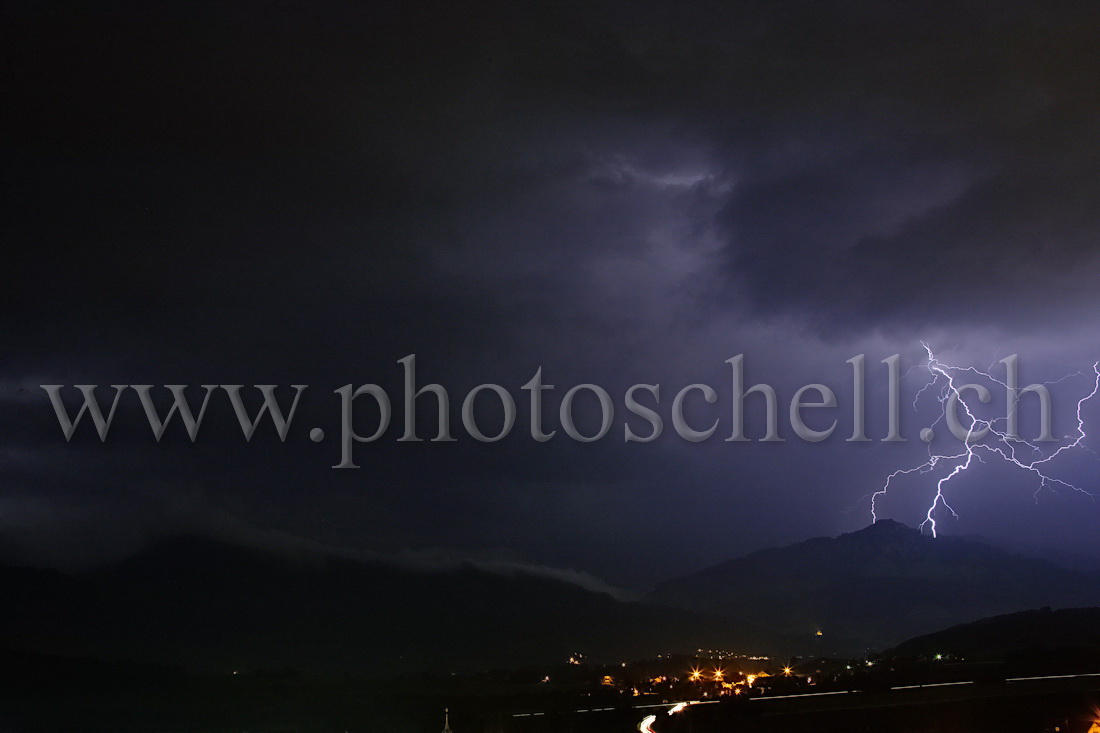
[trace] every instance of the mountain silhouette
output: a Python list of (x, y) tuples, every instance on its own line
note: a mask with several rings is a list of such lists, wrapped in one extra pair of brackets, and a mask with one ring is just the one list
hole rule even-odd
[(721, 615), (738, 622), (758, 624), (786, 634), (834, 636), (854, 640), (864, 647), (883, 648), (912, 637), (989, 616), (1046, 606), (1067, 607), (1100, 605), (1100, 575), (1074, 571), (1044, 560), (1026, 557), (970, 539), (933, 538), (892, 520), (882, 520), (861, 530), (834, 538), (816, 538), (789, 546), (759, 551), (662, 584), (647, 595), (650, 602)]
[(445, 570), (424, 571), (324, 555), (297, 557), (192, 536), (159, 541), (124, 561), (75, 574), (0, 566), (0, 647), (51, 654), (145, 661), (211, 670), (300, 668), (389, 674), (427, 670), (450, 672), (563, 661), (575, 653), (607, 661), (632, 659), (720, 644), (738, 648), (763, 648), (768, 642), (767, 634), (697, 613), (626, 602), (560, 580), (521, 573), (500, 574), (466, 566)]

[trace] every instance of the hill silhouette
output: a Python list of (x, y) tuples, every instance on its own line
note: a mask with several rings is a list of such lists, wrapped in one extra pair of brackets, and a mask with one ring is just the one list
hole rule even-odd
[(1091, 650), (1093, 658), (1100, 661), (1100, 607), (1055, 609), (1047, 608), (1026, 611), (987, 618), (918, 637), (902, 643), (889, 653), (900, 656), (921, 656), (948, 655), (967, 658), (998, 661), (1012, 657), (1019, 657), (1023, 651), (1035, 656), (1040, 650), (1064, 653), (1068, 650)]

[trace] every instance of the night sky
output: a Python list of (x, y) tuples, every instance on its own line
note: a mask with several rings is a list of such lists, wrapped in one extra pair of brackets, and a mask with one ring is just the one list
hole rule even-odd
[[(1074, 432), (1073, 403), (1090, 390), (1100, 303), (1100, 7), (1090, 3), (997, 3), (812, 2), (504, 5), (455, 3), (191, 4), (104, 3), (86, 10), (32, 3), (4, 8), (5, 106), (0, 390), (0, 554), (8, 560), (70, 567), (126, 555), (153, 536), (195, 532), (266, 546), (327, 548), (429, 568), (462, 560), (586, 574), (585, 581), (636, 589), (750, 550), (858, 529), (871, 521), (866, 498), (890, 471), (924, 460), (918, 432), (934, 419), (935, 400), (912, 411), (926, 340), (946, 362), (982, 368), (1018, 352), (1023, 382), (1065, 379), (1052, 387), (1056, 436)], [(158, 445), (133, 394), (124, 397), (106, 443), (85, 424), (67, 444), (41, 384), (176, 384), (260, 384), (309, 384), (285, 444), (267, 422), (246, 443), (223, 394), (212, 396), (208, 421), (194, 445), (176, 423)], [(1100, 504), (1075, 491), (1040, 492), (1027, 474), (988, 463), (950, 484), (958, 520), (941, 514), (940, 531), (1053, 553), (1100, 556)], [(696, 426), (722, 420), (713, 439), (692, 444), (667, 431), (654, 443), (624, 443), (623, 391), (634, 383), (660, 384), (662, 415), (681, 386), (706, 382), (720, 398), (710, 407), (695, 393), (687, 412)], [(338, 386), (383, 384), (395, 406), (385, 438), (354, 448), (359, 470), (338, 470)], [(438, 382), (450, 390), (453, 443), (401, 443), (401, 357), (416, 353), (419, 384)], [(780, 394), (780, 443), (729, 443), (730, 358), (744, 353), (748, 383), (769, 382)], [(586, 444), (566, 439), (557, 420), (560, 396), (576, 383), (599, 383), (615, 398), (616, 418), (606, 439)], [(458, 419), (464, 394), (487, 381), (507, 387), (520, 408), (515, 430), (501, 443), (477, 443)], [(837, 434), (817, 444), (793, 437), (785, 408), (799, 385), (824, 382), (838, 393)], [(899, 482), (879, 513), (916, 527), (935, 489), (931, 476)], [(885, 368), (879, 361), (902, 354), (906, 443), (885, 443)], [(847, 358), (867, 354), (870, 443), (851, 443), (851, 379)], [(547, 385), (545, 424), (559, 435), (543, 444), (529, 438), (526, 384), (540, 366)], [(1050, 471), (1100, 494), (1100, 458), (1085, 450), (1063, 458)], [(578, 398), (578, 425), (589, 434), (599, 427), (592, 397)], [(748, 435), (763, 437), (763, 410), (749, 402)], [(430, 397), (418, 423), (422, 437), (436, 433)], [(487, 399), (481, 414), (490, 433), (500, 418)], [(1083, 412), (1100, 435), (1100, 402)], [(1023, 412), (1024, 435), (1036, 432), (1031, 404)]]

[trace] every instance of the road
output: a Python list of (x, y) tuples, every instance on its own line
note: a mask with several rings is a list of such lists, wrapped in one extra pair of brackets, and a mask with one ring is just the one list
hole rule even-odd
[[(750, 702), (763, 703), (781, 700), (789, 701), (813, 698), (832, 697), (855, 694), (860, 691), (843, 690), (826, 692), (754, 697), (748, 698)], [(1100, 678), (1100, 673), (1048, 675), (1010, 678), (1005, 680), (1005, 684), (1016, 685), (1044, 681), (1066, 680)], [(962, 687), (976, 684), (976, 681), (962, 681), (896, 686), (889, 688), (889, 692), (927, 690), (934, 688)], [(696, 700), (687, 702), (671, 703), (660, 705), (669, 709), (665, 712), (669, 715), (673, 715), (695, 705), (704, 705), (717, 703), (721, 700)], [(638, 725), (638, 730), (642, 733), (659, 733), (652, 727), (657, 723), (658, 714), (647, 714)], [(1100, 718), (1092, 725), (1100, 727)]]
[[(661, 715), (673, 715), (686, 709), (690, 706), (715, 704), (721, 701), (710, 699), (639, 705), (632, 708), (644, 714), (637, 727), (641, 733), (657, 733), (653, 728)], [(842, 698), (849, 695), (859, 695), (858, 691), (840, 690), (836, 691), (753, 697), (749, 698), (750, 703), (764, 705), (779, 701), (798, 702), (804, 700), (808, 702), (816, 698)], [(1100, 678), (1100, 672), (1095, 673), (1050, 675), (1008, 678), (1004, 681), (1008, 685), (1026, 685), (1042, 681), (1049, 681)], [(963, 688), (977, 684), (976, 680), (897, 686), (889, 688), (889, 692), (900, 692), (952, 688)], [(611, 712), (620, 708), (614, 707), (579, 709), (573, 712), (580, 714), (589, 714)], [(513, 718), (538, 718), (547, 714), (543, 712), (515, 713)]]

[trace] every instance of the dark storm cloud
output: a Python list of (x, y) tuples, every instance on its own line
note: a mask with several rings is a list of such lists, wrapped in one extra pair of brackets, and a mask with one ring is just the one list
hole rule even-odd
[[(16, 56), (15, 76), (24, 98), (11, 151), (32, 151), (11, 196), (17, 210), (41, 215), (21, 220), (38, 247), (57, 248), (74, 236), (102, 238), (82, 253), (65, 247), (56, 289), (84, 296), (107, 289), (120, 304), (204, 295), (208, 302), (270, 300), (292, 272), (329, 287), (348, 263), (354, 280), (336, 284), (362, 291), (405, 285), (407, 291), (436, 291), (439, 283), (403, 282), (424, 250), (457, 251), (472, 216), (484, 220), (515, 209), (520, 192), (545, 211), (562, 202), (564, 186), (583, 197), (585, 180), (599, 183), (600, 158), (616, 155), (665, 171), (690, 143), (707, 150), (706, 167), (735, 184), (721, 219), (733, 299), (747, 295), (756, 311), (835, 312), (836, 322), (910, 316), (919, 322), (953, 314), (948, 305), (912, 314), (914, 302), (941, 302), (983, 280), (971, 314), (981, 322), (997, 316), (1006, 297), (1043, 298), (1023, 282), (1003, 293), (1000, 282), (1032, 267), (1075, 292), (1093, 267), (1094, 220), (1088, 209), (1096, 191), (1097, 65), (1091, 56), (1093, 10), (976, 4), (891, 11), (859, 3), (811, 8), (789, 4), (628, 12), (612, 5), (537, 11), (405, 9), (380, 5), (333, 10), (193, 11), (176, 15), (127, 8), (86, 17), (30, 12), (25, 53)], [(593, 232), (554, 237), (554, 250), (567, 254), (592, 246)], [(531, 232), (515, 229), (471, 254), (515, 245)], [(291, 294), (309, 308), (309, 287)], [(65, 204), (61, 212), (39, 209), (49, 201)]]
[[(123, 3), (83, 11), (32, 5), (9, 10), (11, 129), (6, 136), (3, 229), (9, 247), (0, 316), (8, 343), (3, 424), (19, 425), (2, 468), (13, 506), (60, 506), (76, 492), (149, 534), (177, 525), (148, 518), (179, 513), (157, 488), (149, 501), (107, 499), (113, 486), (134, 497), (152, 480), (193, 484), (246, 521), (335, 545), (372, 549), (502, 546), (531, 561), (596, 570), (634, 581), (752, 546), (856, 527), (863, 520), (843, 514), (898, 454), (800, 449), (781, 462), (766, 448), (655, 446), (647, 452), (512, 440), (498, 446), (376, 446), (363, 473), (333, 472), (325, 445), (285, 450), (218, 439), (153, 446), (141, 425), (106, 448), (91, 440), (61, 447), (47, 406), (16, 396), (20, 385), (47, 383), (295, 382), (324, 395), (346, 382), (399, 385), (398, 357), (417, 352), (424, 381), (442, 381), (457, 395), (486, 380), (517, 390), (541, 364), (553, 383), (599, 382), (615, 392), (636, 381), (676, 385), (725, 379), (722, 360), (744, 351), (759, 378), (785, 389), (812, 380), (845, 385), (844, 359), (864, 350), (880, 358), (901, 350), (913, 364), (917, 337), (935, 337), (984, 365), (1022, 345), (1043, 354), (1030, 363), (1040, 377), (1055, 377), (1089, 363), (1097, 225), (1097, 10), (1089, 5), (768, 3), (650, 5), (576, 3), (533, 8), (445, 4), (201, 5), (175, 10)], [(651, 540), (653, 531), (670, 540), (693, 539), (679, 555)], [(302, 418), (311, 425), (326, 418), (323, 405)], [(1049, 336), (1056, 317), (1067, 337)]]
[(816, 82), (786, 104), (787, 129), (772, 129), (762, 149), (787, 153), (776, 160), (753, 155), (725, 214), (733, 281), (746, 286), (759, 311), (814, 311), (817, 324), (833, 328), (910, 325), (924, 327), (943, 321), (1028, 329), (1081, 305), (1097, 274), (1097, 220), (1090, 207), (1099, 187), (1096, 128), (1100, 67), (1088, 50), (1095, 40), (1096, 9), (999, 7), (988, 15), (969, 4), (916, 19), (905, 15), (830, 25), (818, 39), (832, 37), (832, 49), (810, 40), (802, 56)]

